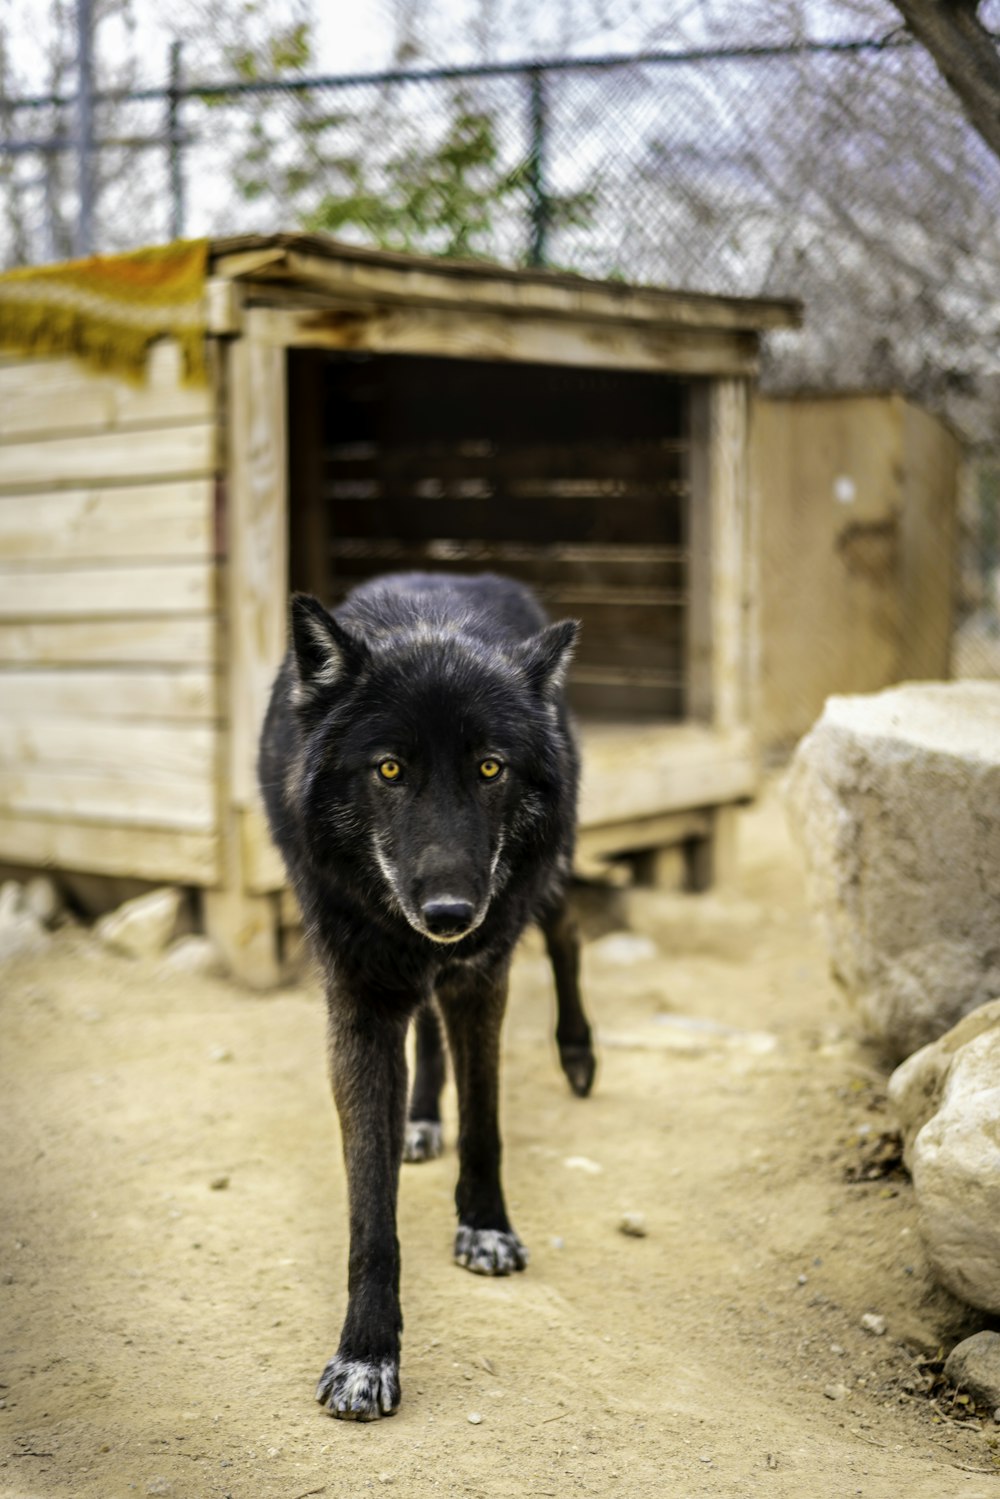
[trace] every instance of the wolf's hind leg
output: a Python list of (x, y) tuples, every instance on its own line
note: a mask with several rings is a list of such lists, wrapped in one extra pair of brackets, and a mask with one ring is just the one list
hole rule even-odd
[(557, 1021), (556, 1036), (561, 1066), (574, 1093), (582, 1098), (591, 1091), (596, 1069), (596, 1060), (592, 1046), (591, 1030), (582, 1002), (579, 985), (579, 937), (577, 927), (564, 898), (558, 904), (550, 907), (539, 918), (553, 970), (557, 999)]
[(525, 1268), (529, 1255), (508, 1220), (500, 1179), (501, 1147), (498, 1114), (500, 1037), (506, 1001), (507, 971), (498, 977), (470, 972), (440, 985), (438, 995), (451, 1049), (459, 1102), (459, 1177), (455, 1197), (459, 1221), (454, 1244), (454, 1261), (472, 1272), (485, 1275), (505, 1275)]
[(432, 1000), (425, 1000), (417, 1012), (415, 1023), (416, 1039), (416, 1066), (409, 1107), (404, 1144), (404, 1161), (418, 1162), (436, 1158), (442, 1153), (442, 1132), (440, 1114), (440, 1098), (445, 1079), (446, 1063), (439, 1019)]

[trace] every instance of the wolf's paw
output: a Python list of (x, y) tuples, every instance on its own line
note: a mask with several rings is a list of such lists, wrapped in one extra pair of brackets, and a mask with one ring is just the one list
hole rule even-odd
[(574, 1093), (581, 1098), (590, 1094), (596, 1070), (596, 1058), (590, 1046), (567, 1045), (559, 1048), (560, 1063)]
[(460, 1224), (455, 1236), (454, 1251), (454, 1262), (476, 1274), (491, 1276), (503, 1276), (525, 1269), (530, 1255), (514, 1233), (487, 1229), (477, 1229)]
[(333, 1416), (342, 1419), (360, 1421), (372, 1421), (395, 1414), (399, 1407), (401, 1396), (398, 1363), (390, 1359), (374, 1362), (347, 1359), (338, 1354), (326, 1366), (317, 1385), (316, 1399)]
[(437, 1158), (443, 1153), (442, 1126), (438, 1121), (422, 1120), (408, 1120), (406, 1126), (404, 1141), (403, 1157), (406, 1162), (419, 1162)]

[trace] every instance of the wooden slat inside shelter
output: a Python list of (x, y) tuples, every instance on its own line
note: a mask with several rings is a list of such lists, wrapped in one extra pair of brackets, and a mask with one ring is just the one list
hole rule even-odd
[(688, 585), (689, 383), (651, 373), (408, 356), (292, 355), (309, 361), (309, 400), (295, 400), (307, 377), (292, 382), (290, 447), (293, 455), (317, 444), (316, 423), (321, 424), (321, 449), (313, 463), (301, 465), (293, 507), (303, 501), (315, 511), (308, 544), (322, 547), (326, 574), (313, 563), (301, 573), (293, 551), (293, 578), (334, 604), (366, 577), (398, 569), (501, 572), (532, 584), (553, 617), (578, 617), (584, 626), (569, 689), (574, 707), (585, 715), (673, 720), (684, 716), (685, 636)]

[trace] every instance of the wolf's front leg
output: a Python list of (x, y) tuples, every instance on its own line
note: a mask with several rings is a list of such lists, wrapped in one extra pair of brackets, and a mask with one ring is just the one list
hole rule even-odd
[(346, 1000), (338, 993), (330, 993), (330, 1062), (334, 1096), (340, 1121), (348, 1185), (350, 1224), (348, 1307), (338, 1349), (321, 1376), (315, 1397), (334, 1417), (365, 1421), (396, 1413), (400, 1402), (399, 1361), (402, 1321), (399, 1297), (400, 1254), (396, 1228), (396, 1206), (406, 1104), (405, 1013), (387, 1013), (387, 1007), (377, 1002)]
[(501, 1147), (498, 1118), (500, 1039), (507, 994), (507, 969), (495, 978), (471, 970), (441, 983), (437, 991), (452, 1053), (459, 1104), (459, 1178), (455, 1196), (459, 1221), (454, 1248), (455, 1262), (478, 1274), (503, 1275), (524, 1269), (529, 1256), (508, 1220), (500, 1179)]

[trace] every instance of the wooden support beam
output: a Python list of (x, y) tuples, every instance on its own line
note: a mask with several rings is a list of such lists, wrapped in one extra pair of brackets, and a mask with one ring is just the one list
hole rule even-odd
[(710, 415), (708, 437), (711, 474), (711, 518), (713, 722), (718, 729), (727, 730), (750, 723), (750, 698), (751, 636), (756, 615), (750, 577), (752, 533), (748, 476), (748, 388), (745, 380), (725, 379), (713, 382), (710, 393)]
[(259, 735), (275, 673), (285, 651), (287, 628), (289, 519), (287, 490), (286, 351), (256, 339), (251, 331), (231, 347), (227, 535), (228, 554), (226, 605), (228, 623), (229, 791), (233, 804), (244, 809), (257, 801), (255, 770)]
[(725, 732), (749, 727), (753, 723), (755, 683), (759, 665), (757, 581), (756, 577), (757, 497), (748, 475), (749, 385), (745, 379), (726, 378), (696, 382), (693, 388), (689, 529), (689, 600), (687, 693), (690, 716)]
[(516, 317), (467, 306), (455, 309), (415, 308), (382, 305), (290, 310), (260, 307), (248, 315), (261, 339), (276, 346), (439, 356), (603, 368), (648, 370), (663, 374), (751, 376), (757, 369), (758, 343), (756, 334), (740, 331), (649, 328), (629, 323), (583, 323), (533, 316)]
[(684, 887), (691, 892), (701, 892), (732, 879), (736, 872), (738, 812), (732, 805), (716, 807), (710, 814), (710, 825), (707, 835), (692, 838), (683, 844), (684, 864)]
[(251, 988), (265, 990), (279, 985), (282, 976), (279, 945), (280, 903), (278, 894), (254, 894), (246, 888), (242, 856), (243, 839), (242, 822), (245, 814), (238, 809), (231, 809), (222, 827), (222, 885), (203, 891), (202, 911), (205, 928), (232, 974)]
[(225, 521), (228, 553), (224, 601), (228, 645), (225, 699), (228, 730), (223, 754), (220, 793), (223, 853), (222, 887), (206, 893), (204, 907), (206, 925), (235, 975), (255, 988), (267, 988), (280, 981), (278, 897), (255, 892), (246, 852), (259, 841), (246, 831), (248, 822), (256, 827), (260, 814), (256, 777), (257, 745), (273, 679), (285, 647), (288, 585), (288, 539), (286, 369), (285, 350), (254, 337), (253, 317), (247, 317), (247, 333), (228, 348), (228, 489)]

